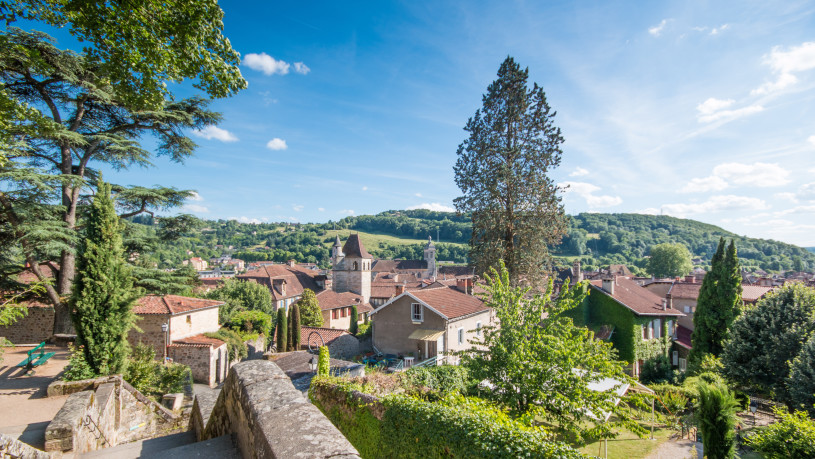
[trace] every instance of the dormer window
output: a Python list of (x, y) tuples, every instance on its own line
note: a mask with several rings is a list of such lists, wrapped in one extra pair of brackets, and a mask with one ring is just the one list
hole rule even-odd
[(412, 303), (411, 305), (412, 317), (412, 321), (415, 322), (423, 322), (423, 309), (421, 304), (419, 303)]

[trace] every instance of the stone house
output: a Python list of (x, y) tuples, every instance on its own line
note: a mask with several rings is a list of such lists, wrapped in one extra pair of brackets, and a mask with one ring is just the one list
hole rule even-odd
[[(48, 299), (44, 297), (18, 302), (19, 306), (26, 307), (26, 315), (7, 326), (0, 326), (0, 335), (15, 344), (38, 344), (50, 339), (53, 334), (55, 315), (55, 309)], [(58, 266), (50, 262), (44, 262), (39, 265), (40, 271), (47, 278), (57, 278)], [(37, 281), (37, 277), (32, 270), (27, 269), (15, 276), (18, 283), (27, 285)], [(0, 292), (0, 301), (3, 297), (4, 292)]]
[(628, 361), (631, 375), (637, 376), (644, 361), (660, 355), (668, 356), (676, 331), (676, 323), (684, 314), (673, 308), (669, 301), (642, 287), (632, 280), (621, 276), (610, 276), (606, 279), (589, 281), (589, 293), (579, 307), (568, 312), (576, 324), (586, 326), (595, 332), (595, 338), (610, 341), (617, 350), (620, 360)]
[(208, 269), (208, 262), (199, 257), (193, 257), (188, 260), (185, 260), (181, 263), (185, 266), (190, 265), (197, 271), (202, 271)]
[(345, 330), (320, 327), (311, 327), (301, 326), (301, 347), (304, 349), (316, 349), (320, 346), (324, 345), (328, 347), (331, 358), (344, 359), (350, 359), (358, 355), (360, 352), (359, 340)]
[(214, 386), (224, 380), (229, 368), (226, 345), (223, 341), (206, 337), (205, 333), (218, 331), (220, 327), (218, 320), (218, 309), (224, 302), (173, 295), (149, 295), (139, 299), (132, 311), (140, 318), (136, 325), (143, 331), (131, 330), (128, 337), (129, 345), (134, 346), (141, 342), (154, 348), (158, 359), (169, 358), (176, 362), (190, 366), (194, 381)]
[(299, 266), (293, 262), (286, 264), (278, 264), (264, 265), (235, 277), (239, 279), (256, 283), (266, 286), (271, 292), (275, 309), (286, 308), (299, 299), (306, 288), (316, 292), (321, 290), (315, 279), (319, 274), (319, 272)]
[[(369, 303), (363, 301), (362, 296), (352, 292), (346, 292), (340, 293), (330, 290), (323, 290), (316, 295), (323, 317), (323, 324), (326, 328), (348, 330), (350, 329), (351, 321), (356, 320), (358, 324), (366, 321), (368, 315), (373, 309)], [(352, 317), (352, 310), (353, 306), (357, 306), (357, 318)]]
[(463, 279), (455, 286), (440, 285), (436, 287), (404, 292), (374, 310), (370, 315), (372, 325), (372, 338), (374, 349), (384, 353), (415, 357), (417, 362), (430, 358), (437, 357), (439, 362), (458, 363), (456, 358), (447, 353), (472, 347), (470, 341), (481, 334), (482, 327), (492, 324), (494, 320), (494, 312), (480, 299), (465, 292), (473, 290), (467, 279)]

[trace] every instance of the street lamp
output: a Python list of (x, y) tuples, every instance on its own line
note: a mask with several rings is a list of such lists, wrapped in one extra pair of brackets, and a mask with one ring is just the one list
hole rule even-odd
[(312, 372), (316, 372), (317, 370), (318, 364), (318, 360), (316, 356), (312, 356), (312, 358), (310, 359), (308, 364)]
[(165, 341), (164, 352), (164, 360), (166, 364), (166, 362), (168, 355), (168, 335), (169, 325), (168, 323), (165, 323), (161, 324), (161, 329), (164, 334)]
[(753, 414), (753, 424), (755, 427), (756, 423), (756, 419), (755, 415), (757, 410), (757, 403), (753, 400), (751, 398), (750, 405), (750, 410)]

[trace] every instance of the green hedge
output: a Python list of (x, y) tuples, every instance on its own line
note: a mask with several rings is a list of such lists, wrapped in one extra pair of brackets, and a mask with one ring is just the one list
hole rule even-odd
[(411, 368), (399, 374), (400, 382), (405, 386), (412, 388), (427, 388), (442, 394), (456, 393), (465, 394), (470, 392), (475, 388), (476, 382), (470, 379), (468, 370), (465, 367), (457, 365), (440, 365), (425, 367)]
[(340, 378), (318, 377), (313, 380), (309, 393), (313, 403), (320, 408), (357, 449), (363, 458), (512, 458), (525, 457), (548, 458), (584, 458), (582, 454), (563, 443), (552, 440), (551, 435), (542, 428), (530, 427), (512, 419), (504, 412), (483, 400), (459, 395), (450, 395), (436, 402), (430, 402), (404, 394), (391, 394), (379, 400), (353, 394), (362, 386)]

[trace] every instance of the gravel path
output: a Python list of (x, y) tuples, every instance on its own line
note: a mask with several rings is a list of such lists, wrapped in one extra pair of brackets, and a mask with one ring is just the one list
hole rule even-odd
[(694, 458), (694, 442), (686, 439), (672, 439), (659, 445), (658, 449), (649, 455), (644, 459), (685, 459)]

